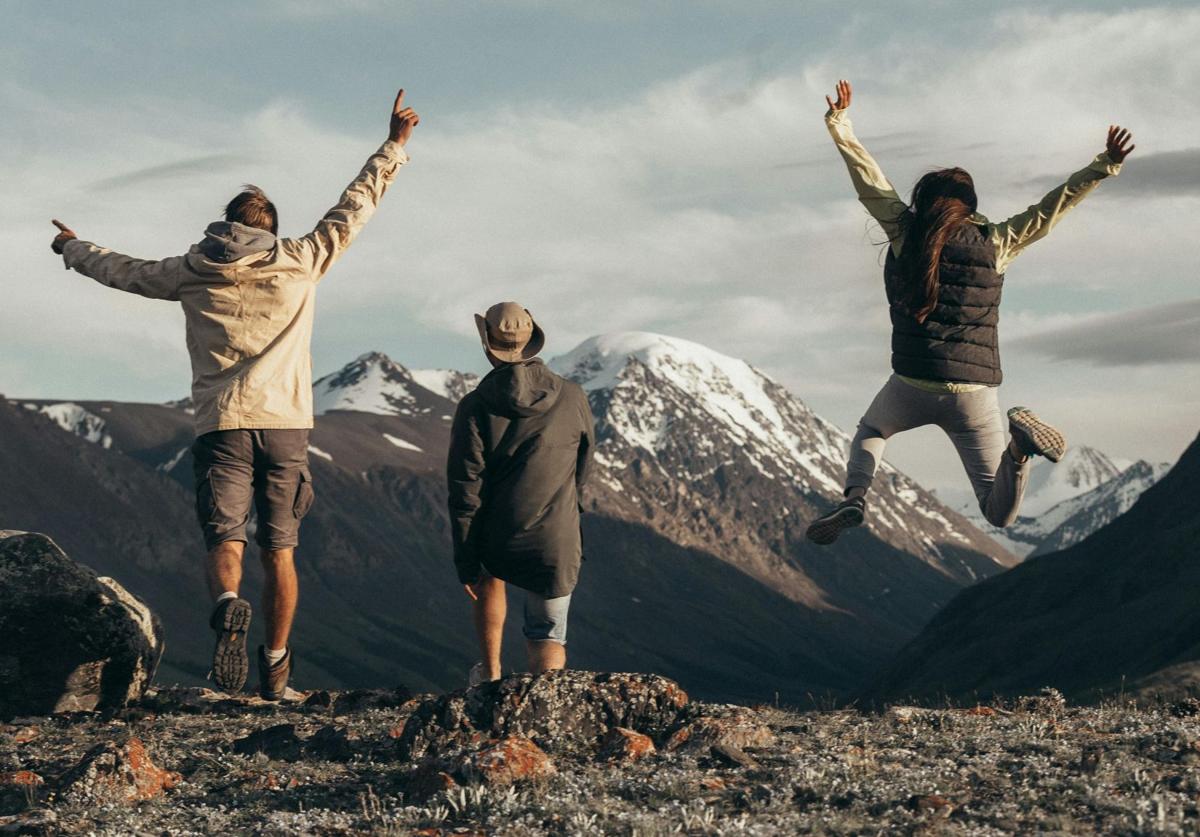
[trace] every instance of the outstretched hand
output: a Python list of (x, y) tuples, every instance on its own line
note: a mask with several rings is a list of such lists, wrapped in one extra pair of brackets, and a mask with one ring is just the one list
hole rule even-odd
[(1132, 142), (1132, 135), (1128, 130), (1116, 125), (1110, 125), (1107, 136), (1106, 145), (1106, 152), (1113, 163), (1121, 163), (1136, 147)]
[(404, 90), (400, 89), (395, 100), (390, 122), (389, 139), (401, 145), (405, 145), (419, 121), (419, 117), (412, 108), (403, 106)]
[(77, 238), (75, 232), (59, 221), (55, 219), (51, 223), (58, 228), (59, 232), (52, 241), (51, 248), (55, 254), (62, 254), (66, 242)]
[(851, 105), (852, 91), (852, 87), (849, 81), (843, 79), (838, 82), (836, 87), (837, 101), (832, 100), (828, 95), (825, 97), (830, 110), (835, 111), (839, 111), (847, 109)]

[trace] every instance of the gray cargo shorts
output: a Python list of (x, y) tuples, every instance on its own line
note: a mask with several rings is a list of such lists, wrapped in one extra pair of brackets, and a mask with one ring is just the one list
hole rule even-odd
[(208, 551), (228, 541), (247, 542), (247, 527), (252, 501), (257, 514), (256, 542), (264, 549), (277, 550), (297, 547), (300, 521), (309, 510), (314, 500), (311, 474), (308, 464), (308, 429), (238, 429), (211, 432), (198, 437), (192, 448), (196, 489), (196, 509)]

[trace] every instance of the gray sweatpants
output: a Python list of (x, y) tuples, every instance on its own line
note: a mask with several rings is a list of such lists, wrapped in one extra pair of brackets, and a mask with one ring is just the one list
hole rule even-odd
[(1006, 527), (1016, 519), (1028, 476), (1029, 460), (1019, 464), (1007, 450), (1006, 436), (996, 387), (985, 387), (968, 393), (939, 393), (926, 391), (905, 382), (893, 375), (879, 392), (861, 420), (850, 448), (846, 487), (869, 489), (889, 438), (897, 433), (932, 424), (942, 428), (956, 447), (985, 518), (994, 526)]

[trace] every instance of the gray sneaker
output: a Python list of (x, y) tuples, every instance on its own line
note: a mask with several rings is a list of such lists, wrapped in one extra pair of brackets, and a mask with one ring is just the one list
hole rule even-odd
[(211, 675), (218, 688), (227, 693), (233, 694), (241, 691), (247, 679), (249, 663), (246, 648), (246, 643), (252, 612), (250, 603), (240, 597), (222, 601), (214, 610), (210, 619), (210, 625), (216, 634), (216, 638)]
[(1010, 424), (1010, 431), (1026, 455), (1038, 455), (1043, 456), (1052, 462), (1058, 462), (1068, 449), (1064, 435), (1054, 427), (1044, 422), (1032, 411), (1025, 407), (1013, 407), (1007, 414)]
[(862, 524), (865, 518), (866, 501), (863, 496), (845, 499), (829, 512), (813, 521), (809, 526), (806, 533), (809, 540), (820, 545), (829, 545), (836, 541), (842, 531)]

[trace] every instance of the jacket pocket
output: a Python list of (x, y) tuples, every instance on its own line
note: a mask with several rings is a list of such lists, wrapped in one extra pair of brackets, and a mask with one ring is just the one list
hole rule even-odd
[(311, 508), (315, 498), (311, 473), (308, 468), (301, 468), (299, 474), (299, 479), (296, 495), (293, 504), (293, 514), (298, 519), (303, 518)]

